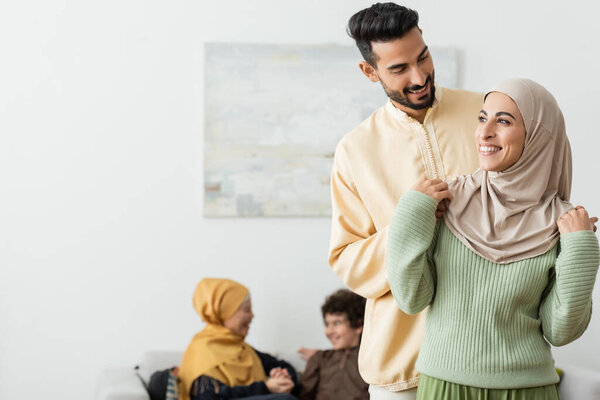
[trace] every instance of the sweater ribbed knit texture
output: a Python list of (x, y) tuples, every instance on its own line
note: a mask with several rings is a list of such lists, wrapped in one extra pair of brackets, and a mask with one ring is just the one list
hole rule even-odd
[(543, 386), (558, 382), (549, 343), (558, 346), (564, 345), (578, 338), (585, 330), (590, 320), (592, 305), (591, 297), (600, 259), (598, 241), (593, 231), (581, 231), (561, 235), (560, 244), (543, 255), (507, 264), (494, 263), (474, 253), (455, 237), (442, 221), (436, 224), (434, 213), (437, 205), (435, 199), (416, 191), (409, 191), (399, 201), (389, 232), (387, 256), (387, 272), (392, 293), (400, 309), (409, 314), (417, 313), (429, 306), (426, 323), (426, 332), (416, 366), (420, 372), (436, 378), (460, 384), (485, 388), (517, 388)]

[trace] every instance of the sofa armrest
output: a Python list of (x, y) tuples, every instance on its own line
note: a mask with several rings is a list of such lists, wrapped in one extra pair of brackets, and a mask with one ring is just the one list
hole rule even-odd
[(558, 367), (563, 370), (563, 375), (559, 386), (559, 390), (562, 400), (600, 399), (600, 371), (598, 371), (588, 368), (579, 367), (571, 365), (559, 365)]
[(151, 400), (140, 379), (136, 374), (133, 368), (116, 368), (104, 370), (99, 377), (95, 393), (95, 400)]

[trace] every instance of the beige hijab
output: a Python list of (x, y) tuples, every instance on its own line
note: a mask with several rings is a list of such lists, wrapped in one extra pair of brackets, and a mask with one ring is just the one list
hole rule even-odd
[(556, 222), (559, 217), (574, 206), (569, 203), (572, 171), (570, 146), (566, 134), (563, 115), (554, 97), (541, 85), (526, 79), (511, 79), (497, 84), (487, 93), (498, 92), (506, 94), (516, 103), (525, 123), (526, 135), (523, 153), (516, 163), (503, 172), (489, 172), (479, 169), (471, 175), (462, 176), (448, 182), (453, 198), (444, 217), (445, 224), (466, 246), (484, 258), (497, 263), (508, 263), (540, 255), (551, 249), (557, 242), (559, 238)]

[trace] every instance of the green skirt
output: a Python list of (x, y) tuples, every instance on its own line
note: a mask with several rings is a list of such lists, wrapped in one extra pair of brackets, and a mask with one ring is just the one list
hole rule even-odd
[(417, 396), (417, 400), (523, 400), (560, 400), (557, 384), (531, 388), (509, 389), (486, 389), (463, 385), (445, 381), (421, 374), (418, 387)]

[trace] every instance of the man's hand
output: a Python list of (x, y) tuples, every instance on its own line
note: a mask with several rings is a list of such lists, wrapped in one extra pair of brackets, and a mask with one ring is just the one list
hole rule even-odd
[(269, 377), (265, 382), (268, 389), (271, 393), (290, 393), (294, 386), (293, 381), (288, 377)]
[(447, 201), (451, 200), (451, 195), (448, 189), (448, 185), (445, 181), (438, 179), (431, 179), (422, 178), (410, 189), (418, 191), (431, 197), (439, 203), (435, 213), (436, 219), (438, 222), (447, 208)]
[(563, 234), (586, 230), (596, 231), (595, 223), (599, 221), (597, 217), (590, 218), (585, 208), (581, 206), (577, 206), (576, 208), (570, 210), (561, 216), (557, 221), (557, 225), (560, 233)]
[(303, 360), (307, 361), (319, 350), (315, 349), (312, 349), (301, 347), (301, 348), (297, 350)]

